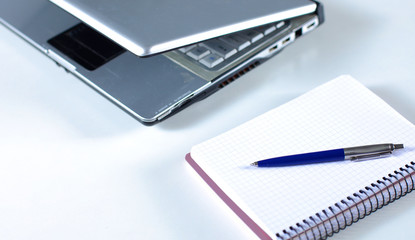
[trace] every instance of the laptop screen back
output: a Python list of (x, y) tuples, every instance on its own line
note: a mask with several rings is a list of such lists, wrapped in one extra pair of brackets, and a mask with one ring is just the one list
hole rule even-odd
[(243, 1), (237, 0), (212, 0), (208, 1), (192, 0), (161, 1), (147, 0), (121, 0), (117, 1), (109, 0), (49, 0), (51, 1), (136, 55), (141, 56), (146, 56), (166, 51), (249, 28), (313, 12), (316, 8), (316, 4), (309, 0), (247, 0)]

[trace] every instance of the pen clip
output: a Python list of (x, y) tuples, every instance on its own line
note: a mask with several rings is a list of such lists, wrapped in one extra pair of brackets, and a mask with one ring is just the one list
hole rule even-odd
[(387, 152), (372, 153), (363, 155), (351, 156), (350, 155), (349, 160), (355, 162), (368, 160), (381, 158), (388, 157), (391, 153), (392, 155), (392, 151), (385, 151)]

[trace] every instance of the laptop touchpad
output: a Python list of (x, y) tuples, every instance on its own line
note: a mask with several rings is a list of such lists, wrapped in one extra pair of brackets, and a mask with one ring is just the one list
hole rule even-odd
[(83, 23), (81, 23), (52, 38), (47, 42), (70, 58), (90, 71), (94, 70), (126, 51), (114, 42), (101, 34), (90, 27)]

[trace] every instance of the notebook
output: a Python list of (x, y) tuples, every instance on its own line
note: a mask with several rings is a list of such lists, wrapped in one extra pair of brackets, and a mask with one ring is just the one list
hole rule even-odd
[(199, 101), (222, 89), (230, 83), (275, 55), (301, 37), (314, 30), (324, 22), (323, 5), (311, 0), (299, 0), (201, 1), (180, 0), (176, 1), (85, 0), (0, 0), (0, 22), (34, 46), (61, 66), (68, 72), (73, 74), (129, 114), (146, 125), (154, 124), (164, 120), (195, 102)]
[[(194, 146), (186, 156), (186, 160), (207, 183), (260, 239), (324, 239), (404, 195), (414, 189), (415, 171), (415, 126), (407, 120), (380, 98), (350, 76), (344, 75), (326, 83), (307, 93), (252, 120), (216, 137)], [(277, 168), (256, 168), (248, 165), (252, 162), (273, 157), (347, 147), (389, 142), (405, 144), (405, 149), (383, 158), (358, 162), (347, 161)]]

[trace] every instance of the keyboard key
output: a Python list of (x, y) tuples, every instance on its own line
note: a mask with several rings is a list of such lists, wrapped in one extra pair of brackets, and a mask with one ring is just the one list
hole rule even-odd
[(250, 41), (247, 40), (237, 35), (233, 34), (232, 35), (228, 35), (220, 38), (220, 40), (221, 40), (231, 45), (240, 51), (247, 47), (251, 44)]
[(217, 54), (226, 59), (238, 52), (237, 51), (234, 47), (218, 39), (214, 39), (207, 41), (200, 44), (210, 49), (213, 52)]
[(208, 55), (211, 52), (208, 49), (202, 46), (198, 46), (191, 49), (191, 50), (187, 52), (187, 55), (191, 57), (196, 60), (199, 60), (204, 57)]
[(224, 61), (224, 59), (220, 56), (214, 53), (212, 53), (200, 60), (200, 64), (201, 63), (206, 66), (210, 68), (212, 68), (220, 63)]
[(177, 50), (176, 52), (187, 56), (188, 60), (192, 59), (210, 71), (214, 71), (217, 67), (222, 69), (232, 63), (234, 58), (240, 58), (244, 56), (256, 47), (262, 44), (263, 40), (270, 39), (273, 37), (289, 28), (291, 24), (289, 20), (283, 20), (285, 21), (276, 22), (254, 28), (213, 39), (208, 40), (204, 42), (183, 47)]
[(238, 34), (244, 38), (252, 42), (253, 43), (259, 40), (264, 37), (264, 36), (265, 35), (260, 32), (253, 30), (247, 30), (239, 33)]
[(190, 46), (186, 46), (179, 49), (179, 51), (183, 52), (184, 53), (188, 52), (190, 50), (195, 47), (197, 46), (195, 45), (188, 45)]
[(261, 30), (264, 35), (268, 35), (276, 30), (276, 26), (272, 25), (265, 25), (267, 26), (263, 26), (258, 29)]
[(286, 22), (284, 21), (280, 21), (282, 22), (278, 22), (276, 25), (277, 30), (278, 29), (284, 27), (282, 26), (286, 25)]

